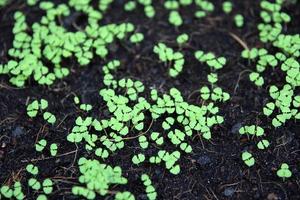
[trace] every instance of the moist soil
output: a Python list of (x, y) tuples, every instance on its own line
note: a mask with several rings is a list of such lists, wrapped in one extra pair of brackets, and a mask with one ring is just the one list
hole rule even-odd
[[(54, 192), (50, 199), (77, 199), (70, 192), (73, 185), (77, 183), (78, 175), (77, 159), (82, 156), (93, 157), (84, 151), (84, 146), (69, 143), (66, 138), (77, 116), (86, 115), (73, 104), (74, 94), (80, 95), (83, 103), (90, 103), (94, 108), (91, 115), (101, 119), (109, 116), (105, 103), (99, 95), (99, 90), (104, 87), (102, 82), (103, 78), (102, 66), (111, 59), (121, 59), (122, 66), (117, 73), (117, 78), (129, 77), (142, 81), (147, 88), (156, 88), (163, 93), (174, 87), (178, 88), (188, 102), (200, 105), (199, 88), (208, 84), (206, 76), (209, 71), (208, 67), (198, 62), (193, 56), (193, 52), (200, 49), (213, 52), (217, 55), (226, 57), (229, 62), (222, 70), (218, 71), (219, 79), (218, 85), (231, 95), (231, 99), (226, 103), (219, 103), (220, 111), (226, 121), (213, 129), (213, 137), (211, 141), (204, 141), (198, 133), (188, 141), (193, 146), (193, 153), (184, 155), (180, 159), (181, 173), (176, 176), (172, 175), (161, 166), (145, 163), (137, 167), (132, 165), (131, 156), (142, 151), (136, 139), (126, 141), (124, 149), (112, 155), (107, 162), (113, 166), (120, 165), (123, 170), (123, 174), (128, 180), (128, 185), (111, 187), (111, 191), (127, 190), (133, 193), (137, 199), (147, 199), (144, 191), (144, 187), (139, 177), (143, 173), (149, 174), (158, 193), (158, 199), (175, 199), (182, 200), (205, 199), (300, 199), (300, 150), (299, 146), (300, 136), (300, 122), (290, 121), (280, 128), (274, 129), (270, 120), (263, 116), (262, 108), (269, 99), (268, 88), (271, 84), (284, 85), (284, 74), (279, 70), (270, 70), (264, 73), (266, 85), (262, 88), (258, 88), (249, 81), (248, 74), (256, 66), (239, 57), (244, 46), (253, 47), (265, 47), (259, 40), (256, 26), (260, 21), (258, 0), (245, 1), (235, 0), (233, 13), (229, 15), (222, 14), (221, 1), (212, 1), (216, 6), (215, 11), (204, 19), (196, 20), (193, 16), (195, 7), (189, 7), (180, 10), (186, 23), (181, 27), (176, 29), (167, 23), (168, 13), (163, 7), (162, 1), (155, 2), (157, 13), (155, 20), (150, 20), (144, 16), (142, 7), (131, 13), (122, 12), (123, 0), (117, 0), (112, 6), (102, 23), (107, 24), (111, 23), (132, 22), (145, 36), (145, 40), (138, 46), (131, 44), (128, 39), (117, 42), (110, 46), (111, 51), (107, 60), (94, 59), (91, 64), (81, 68), (74, 59), (65, 60), (63, 65), (71, 69), (70, 75), (49, 87), (38, 85), (31, 79), (23, 89), (16, 88), (11, 85), (7, 76), (0, 76), (0, 184), (8, 184), (20, 179), (25, 185), (28, 176), (24, 169), (28, 163), (32, 162), (39, 166), (42, 178), (52, 178), (56, 184)], [(0, 9), (0, 62), (4, 63), (8, 61), (7, 52), (12, 45), (13, 36), (11, 32), (14, 21), (13, 16), (14, 11), (21, 10), (26, 14), (29, 24), (39, 20), (43, 13), (37, 8), (28, 8), (21, 0)], [(177, 50), (176, 36), (184, 32), (190, 34), (190, 42), (179, 49), (185, 54), (187, 62), (181, 75), (174, 79), (168, 77), (166, 66), (160, 63), (152, 51), (153, 46), (160, 41)], [(28, 102), (40, 98), (48, 99), (51, 112), (57, 116), (57, 123), (52, 127), (40, 117), (33, 120), (26, 115), (26, 106)], [(271, 144), (267, 150), (261, 151), (256, 148), (257, 139), (249, 140), (239, 135), (238, 131), (240, 127), (249, 124), (262, 125)], [(53, 158), (46, 150), (42, 155), (34, 150), (35, 142), (44, 137), (50, 143), (55, 142), (59, 144), (59, 156)], [(287, 33), (300, 33), (300, 11), (299, 6), (287, 6), (286, 11), (292, 16), (293, 22), (284, 27)], [(86, 25), (86, 17), (78, 12), (59, 22), (71, 31)], [(276, 171), (282, 162), (287, 162), (294, 175), (290, 179), (283, 181), (276, 176)], [(244, 149), (253, 152), (256, 158), (256, 164), (249, 169), (241, 159), (241, 153)], [(233, 16), (241, 12), (245, 18), (245, 26), (239, 29), (234, 26)], [(160, 123), (146, 120), (149, 131), (160, 131)], [(155, 145), (145, 151), (145, 155), (151, 155), (159, 149)], [(38, 194), (26, 189), (27, 199), (34, 199)], [(111, 194), (102, 199), (114, 199)], [(134, 137), (138, 133), (129, 133)], [(169, 150), (176, 150), (170, 145)], [(144, 94), (147, 98), (148, 89)]]

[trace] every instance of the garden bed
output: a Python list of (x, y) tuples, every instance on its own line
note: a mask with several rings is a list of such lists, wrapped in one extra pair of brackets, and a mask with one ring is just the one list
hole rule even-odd
[[(88, 196), (76, 194), (74, 187), (79, 186), (96, 195), (96, 199), (117, 199), (116, 194), (127, 191), (137, 199), (168, 199), (266, 199), (270, 200), (283, 199), (299, 199), (300, 157), (299, 143), (300, 124), (296, 114), (300, 111), (296, 101), (299, 96), (299, 82), (287, 82), (288, 72), (294, 65), (287, 70), (283, 70), (283, 66), (289, 57), (299, 63), (300, 43), (297, 39), (300, 30), (300, 1), (279, 3), (281, 11), (290, 16), (290, 22), (265, 22), (265, 24), (281, 24), (282, 28), (273, 40), (269, 37), (266, 42), (257, 27), (263, 20), (260, 15), (264, 11), (259, 0), (247, 1), (231, 0), (233, 7), (230, 13), (225, 13), (222, 0), (208, 0), (215, 8), (210, 11), (208, 6), (203, 8), (194, 2), (190, 5), (182, 5), (178, 8), (167, 9), (163, 1), (154, 1), (150, 4), (155, 11), (153, 18), (145, 15), (143, 4), (136, 1), (136, 8), (130, 12), (123, 9), (126, 1), (115, 0), (101, 11), (103, 18), (96, 20), (100, 27), (110, 24), (132, 23), (134, 30), (125, 29), (123, 37), (118, 31), (114, 36), (113, 42), (104, 43), (107, 53), (98, 49), (99, 45), (88, 49), (94, 55), (85, 63), (85, 54), (77, 54), (79, 50), (70, 50), (71, 55), (62, 56), (58, 67), (50, 53), (43, 52), (48, 45), (52, 52), (66, 48), (55, 44), (55, 38), (40, 36), (41, 45), (36, 48), (42, 50), (39, 60), (52, 72), (56, 69), (68, 68), (68, 72), (62, 78), (58, 74), (52, 83), (50, 78), (44, 83), (32, 73), (22, 82), (11, 78), (27, 72), (15, 68), (4, 71), (10, 60), (16, 60), (19, 67), (23, 56), (9, 55), (9, 49), (17, 47), (14, 41), (17, 34), (12, 32), (17, 23), (15, 13), (19, 10), (26, 18), (27, 28), (18, 32), (25, 32), (31, 37), (35, 31), (33, 27), (34, 22), (39, 22), (52, 7), (40, 9), (40, 4), (30, 5), (23, 1), (9, 3), (0, 8), (0, 73), (0, 128), (0, 186), (9, 186), (13, 191), (13, 185), (17, 182), (21, 183), (25, 199), (47, 198), (52, 199), (80, 199)], [(86, 6), (83, 10), (75, 8), (83, 1), (65, 1), (55, 0), (53, 6), (65, 4), (71, 13), (62, 10), (52, 21), (66, 32), (86, 32), (86, 27), (95, 22)], [(78, 161), (84, 158), (94, 162), (92, 173), (100, 169), (98, 178), (113, 175), (105, 167), (101, 168), (100, 163), (114, 167), (119, 165), (122, 170), (121, 176), (127, 179), (126, 185), (119, 176), (113, 181), (107, 181), (109, 188), (103, 195), (78, 180), (82, 173)], [(244, 58), (241, 53), (254, 48), (267, 50), (270, 57), (276, 60), (274, 66), (268, 60), (264, 70), (256, 70), (263, 55), (258, 55), (254, 58)], [(270, 87), (275, 86), (283, 93), (283, 85), (290, 85), (293, 94), (287, 96), (291, 98), (290, 106), (284, 106), (271, 96)], [(175, 64), (180, 58), (163, 59), (165, 50), (158, 47), (159, 43), (183, 55), (184, 61), (183, 67), (180, 71)], [(110, 135), (112, 131), (125, 143), (113, 151), (101, 140), (102, 136), (112, 137), (111, 141), (119, 140)], [(41, 183), (46, 180), (51, 180), (54, 189), (49, 194), (41, 187), (35, 189), (28, 181), (33, 178)], [(190, 122), (194, 120), (204, 120), (211, 135), (201, 125), (201, 129), (179, 122), (178, 116), (184, 116)], [(280, 34), (293, 35), (296, 39), (283, 47), (275, 46)], [(160, 98), (167, 94), (173, 100), (169, 100), (170, 106), (160, 107), (153, 90), (157, 91)], [(173, 24), (168, 20), (170, 12), (178, 10), (182, 19), (182, 24)], [(114, 110), (128, 108), (135, 109), (139, 106), (144, 107), (136, 113), (132, 110), (129, 119)], [(85, 136), (76, 142), (74, 126), (85, 126), (89, 133), (79, 133)], [(164, 150), (170, 153), (166, 158), (161, 157), (161, 163), (152, 163), (149, 159)], [(149, 103), (149, 108), (143, 104), (133, 107), (140, 101), (129, 94), (130, 88)], [(223, 91), (214, 98), (211, 92), (207, 99), (202, 89), (205, 85), (212, 93), (214, 88), (219, 88)], [(147, 187), (141, 179), (147, 173), (155, 190), (147, 193)], [(277, 174), (283, 162), (288, 164), (291, 176)], [(95, 42), (100, 35), (85, 37), (85, 42), (76, 44), (82, 53), (88, 39)], [(242, 154), (248, 152), (256, 160), (253, 165), (243, 161)], [(90, 117), (100, 123), (99, 127), (93, 123), (78, 123), (79, 116), (83, 119)], [(263, 136), (245, 129), (250, 125), (264, 129)], [(172, 156), (172, 152), (180, 152), (180, 158), (175, 160), (171, 167), (166, 166)], [(269, 116), (264, 110), (269, 102), (274, 102), (275, 110)], [(208, 111), (201, 114), (200, 109), (206, 109), (212, 102), (219, 112)], [(179, 136), (183, 133), (184, 140), (171, 139), (169, 133), (178, 131)], [(263, 80), (262, 86), (257, 78), (250, 80), (250, 74), (258, 71)], [(142, 83), (144, 88), (140, 90), (137, 86), (129, 86), (128, 79)], [(89, 6), (99, 12), (99, 2), (107, 1), (90, 1)], [(288, 114), (294, 110), (296, 112), (282, 122), (277, 115)], [(164, 141), (161, 145), (154, 138), (153, 132), (158, 132)], [(181, 43), (177, 41), (177, 36), (186, 33), (188, 40)], [(108, 152), (108, 158), (95, 152), (99, 148)], [(121, 64), (105, 68), (112, 60), (118, 60)], [(139, 140), (141, 136), (145, 136), (148, 143), (145, 148)], [(243, 15), (243, 25), (239, 25), (236, 18), (238, 14)], [(28, 164), (38, 167), (38, 175), (28, 168)], [(127, 132), (113, 127), (122, 121), (122, 128), (127, 127)], [(194, 16), (197, 11), (203, 11), (205, 16), (198, 18)], [(260, 149), (258, 143), (266, 140), (269, 144)], [(139, 154), (146, 157), (135, 162), (133, 158)], [(30, 113), (36, 107), (31, 103), (38, 101), (37, 113)], [(11, 191), (4, 187), (1, 199)], [(97, 139), (89, 143), (87, 138), (94, 134)], [(181, 146), (182, 142), (192, 148), (191, 152)], [(43, 108), (40, 99), (46, 99), (48, 105)], [(280, 52), (287, 57), (281, 60), (276, 54)], [(213, 59), (204, 57), (210, 52), (215, 56)], [(300, 72), (296, 64), (291, 74)], [(51, 143), (57, 145), (57, 154), (53, 151)], [(173, 67), (177, 74), (172, 75), (169, 70)], [(45, 113), (56, 117), (53, 122)], [(100, 185), (104, 182), (98, 182), (96, 177), (91, 180)], [(142, 112), (144, 117), (132, 119)], [(193, 129), (191, 135), (187, 134), (187, 128)], [(295, 42), (294, 52), (288, 51)], [(105, 126), (104, 118), (112, 124)], [(141, 41), (136, 33), (143, 33)], [(57, 42), (64, 42), (67, 34)], [(123, 118), (114, 123), (112, 118)], [(207, 125), (211, 116), (212, 126)], [(117, 99), (119, 104), (110, 103)], [(51, 23), (44, 23), (48, 29)], [(162, 125), (167, 122), (171, 128)], [(110, 89), (117, 94), (112, 96)], [(181, 93), (179, 96), (172, 88)], [(174, 122), (165, 121), (172, 118)], [(241, 132), (244, 127), (246, 134)], [(142, 121), (143, 127), (138, 127)], [(26, 41), (22, 44), (25, 49)], [(160, 50), (154, 51), (155, 46)], [(184, 110), (182, 115), (180, 108)]]

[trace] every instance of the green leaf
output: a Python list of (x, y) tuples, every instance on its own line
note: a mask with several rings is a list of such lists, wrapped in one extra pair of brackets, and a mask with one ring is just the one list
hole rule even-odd
[(47, 144), (47, 141), (44, 139), (42, 139), (36, 143), (35, 146), (36, 151), (40, 152), (43, 151)]
[(52, 180), (48, 178), (49, 179), (45, 179), (42, 184), (44, 193), (47, 194), (51, 194), (53, 190), (53, 184)]
[(45, 112), (43, 115), (44, 121), (45, 119), (48, 123), (53, 124), (56, 122), (56, 118), (53, 114), (49, 112)]
[(56, 156), (58, 151), (58, 145), (55, 143), (54, 143), (50, 145), (50, 152), (51, 156)]
[(34, 190), (40, 190), (41, 188), (41, 184), (38, 180), (34, 178), (30, 178), (28, 181), (28, 183), (29, 187), (30, 187)]
[(268, 148), (270, 144), (268, 140), (263, 140), (259, 141), (259, 143), (257, 145), (258, 148), (262, 150)]
[(38, 167), (32, 164), (28, 164), (26, 167), (26, 171), (32, 174), (32, 175), (36, 175), (40, 172), (39, 171)]
[(255, 164), (255, 160), (251, 153), (250, 153), (247, 151), (246, 151), (242, 153), (242, 159), (247, 166), (250, 167), (254, 165)]
[(144, 162), (145, 158), (144, 154), (136, 154), (138, 155), (134, 155), (132, 159), (132, 162), (137, 165), (143, 162)]

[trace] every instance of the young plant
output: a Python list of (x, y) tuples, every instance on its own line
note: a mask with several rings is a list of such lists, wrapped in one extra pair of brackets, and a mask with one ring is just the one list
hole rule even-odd
[(141, 33), (134, 33), (130, 38), (130, 42), (134, 44), (139, 43), (142, 41), (143, 41), (144, 37), (145, 36)]
[(182, 45), (188, 42), (189, 38), (188, 34), (184, 33), (180, 35), (176, 38), (177, 43), (180, 45)]
[(39, 140), (35, 145), (35, 148), (37, 152), (42, 152), (45, 148), (47, 144), (47, 140), (43, 139)]
[(54, 143), (50, 145), (50, 152), (51, 156), (56, 156), (58, 151), (58, 145), (55, 143)]
[(232, 2), (228, 1), (224, 1), (222, 5), (223, 11), (227, 14), (231, 13), (233, 7)]
[(244, 19), (243, 15), (239, 14), (238, 14), (234, 16), (234, 21), (236, 26), (239, 28), (243, 27), (244, 23)]
[(132, 159), (132, 162), (136, 165), (137, 165), (145, 161), (145, 157), (144, 154), (136, 154), (138, 155), (134, 155)]
[(250, 153), (247, 151), (246, 151), (242, 153), (242, 159), (247, 166), (250, 167), (254, 165), (255, 164), (255, 160), (251, 153)]
[(262, 140), (260, 141), (259, 141), (257, 145), (258, 149), (262, 149), (261, 150), (268, 148), (270, 144), (268, 140)]
[(290, 171), (289, 166), (287, 163), (282, 163), (280, 167), (277, 171), (277, 176), (283, 179), (283, 182), (286, 178), (290, 178), (292, 176), (292, 172)]
[(43, 115), (44, 121), (45, 119), (48, 123), (53, 124), (56, 122), (56, 118), (54, 114), (53, 116), (53, 114), (49, 112), (45, 112)]
[(38, 167), (32, 164), (28, 164), (26, 167), (26, 171), (31, 174), (35, 176), (39, 173), (39, 171)]

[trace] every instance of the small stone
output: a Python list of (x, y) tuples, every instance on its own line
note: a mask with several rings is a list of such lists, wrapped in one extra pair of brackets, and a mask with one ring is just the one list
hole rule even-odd
[(25, 134), (25, 133), (22, 127), (18, 126), (12, 131), (12, 137), (16, 138), (20, 137)]
[(277, 195), (274, 193), (269, 193), (267, 197), (267, 200), (278, 200), (279, 199)]
[(224, 194), (226, 197), (230, 197), (235, 193), (235, 189), (231, 187), (229, 187), (224, 190)]
[(206, 165), (210, 163), (211, 163), (211, 158), (209, 156), (203, 155), (205, 156), (201, 156), (197, 159), (197, 163), (201, 165), (202, 166)]

